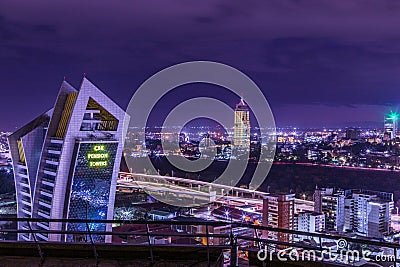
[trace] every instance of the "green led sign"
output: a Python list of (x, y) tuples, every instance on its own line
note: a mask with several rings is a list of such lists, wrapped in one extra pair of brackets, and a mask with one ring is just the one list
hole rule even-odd
[(105, 149), (104, 145), (94, 145), (92, 150), (93, 151), (87, 154), (87, 158), (89, 162), (89, 166), (92, 167), (104, 167), (108, 166), (108, 163), (109, 153), (105, 151)]

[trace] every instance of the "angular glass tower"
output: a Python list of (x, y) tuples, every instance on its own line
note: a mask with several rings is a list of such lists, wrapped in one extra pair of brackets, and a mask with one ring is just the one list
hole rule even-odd
[[(53, 109), (43, 114), (8, 137), (13, 163), (16, 189), (18, 217), (46, 218), (97, 219), (112, 219), (116, 185), (126, 130), (124, 125), (129, 119), (125, 112), (89, 81), (84, 78), (78, 91), (64, 80)], [(56, 230), (69, 230), (74, 231), (87, 230), (87, 224), (71, 223), (67, 224), (51, 222), (52, 223), (32, 223), (31, 227), (35, 229)], [(80, 241), (86, 239), (85, 235), (38, 234), (36, 239), (46, 241)], [(103, 223), (89, 224), (90, 231), (111, 231), (111, 225)], [(109, 242), (111, 237), (93, 236), (94, 241), (103, 242)], [(28, 234), (19, 234), (18, 240), (31, 240), (32, 236)], [(30, 229), (26, 223), (19, 223), (19, 229)]]

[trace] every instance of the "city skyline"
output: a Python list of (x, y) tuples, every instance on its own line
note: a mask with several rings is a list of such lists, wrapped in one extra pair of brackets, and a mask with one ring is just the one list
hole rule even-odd
[[(384, 120), (387, 115), (392, 112), (396, 112), (399, 110), (396, 105), (386, 106), (364, 106), (356, 108), (357, 112), (369, 115), (365, 119), (369, 120), (346, 121), (347, 115), (354, 111), (355, 107), (349, 106), (342, 106), (338, 109), (333, 106), (326, 106), (317, 112), (322, 117), (327, 117), (334, 113), (340, 119), (327, 122), (310, 117), (309, 114), (313, 114), (315, 111), (311, 104), (302, 106), (300, 109), (292, 110), (297, 117), (307, 118), (302, 121), (296, 120), (291, 113), (280, 113), (282, 107), (275, 110), (270, 102), (277, 128), (285, 128), (289, 127), (303, 129), (335, 129), (352, 127), (376, 129), (380, 128), (384, 128)], [(200, 93), (191, 91), (188, 95), (182, 97), (182, 93), (186, 88), (179, 87), (175, 90), (169, 96), (164, 98), (159, 101), (150, 115), (149, 124), (150, 127), (160, 127), (163, 123), (164, 118), (176, 104), (196, 95), (202, 94), (213, 91), (213, 86), (207, 85), (192, 84), (188, 85), (192, 88), (197, 86), (201, 87), (210, 87)], [(9, 123), (4, 120), (0, 123), (1, 131), (6, 132), (12, 132), (17, 131), (21, 124), (25, 124), (30, 121), (29, 117), (22, 116), (20, 124), (16, 125), (16, 120), (11, 120)], [(227, 94), (229, 95), (217, 96), (230, 106), (233, 111), (237, 102), (242, 98), (233, 94)], [(189, 124), (196, 125), (214, 126), (219, 124), (208, 119), (196, 118)], [(253, 121), (252, 129), (256, 127), (257, 122), (251, 109), (250, 112), (250, 121)], [(54, 104), (49, 97), (46, 104), (50, 108)], [(178, 127), (186, 127), (186, 125), (175, 125)], [(176, 98), (171, 102), (171, 95)], [(222, 93), (226, 93), (225, 89), (222, 89)], [(41, 116), (39, 112), (36, 116)], [(87, 75), (83, 73), (84, 77)]]
[[(209, 158), (208, 154), (196, 149), (196, 141), (177, 131), (150, 132), (147, 139), (139, 139), (138, 134), (148, 135), (144, 130), (129, 132), (124, 145), (122, 124), (126, 122), (125, 113), (84, 76), (79, 90), (72, 87), (67, 81), (63, 82), (54, 108), (35, 119), (9, 136), (11, 162), (16, 184), (16, 211), (18, 218), (43, 220), (32, 224), (24, 222), (18, 223), (18, 242), (37, 241), (87, 243), (110, 242), (114, 245), (131, 243), (131, 235), (119, 236), (104, 235), (103, 231), (125, 232), (123, 225), (95, 222), (87, 224), (72, 221), (62, 224), (45, 219), (122, 219), (128, 222), (144, 220), (152, 221), (161, 220), (186, 221), (191, 220), (198, 226), (199, 221), (225, 223), (239, 223), (272, 228), (267, 230), (263, 229), (256, 233), (245, 227), (233, 235), (262, 239), (280, 243), (273, 249), (278, 251), (284, 248), (283, 244), (300, 244), (311, 241), (320, 246), (338, 247), (344, 238), (363, 237), (369, 241), (379, 239), (378, 253), (385, 253), (385, 246), (395, 246), (400, 234), (398, 209), (400, 192), (393, 176), (400, 172), (400, 140), (396, 132), (398, 114), (394, 112), (387, 114), (384, 128), (373, 130), (350, 128), (343, 130), (298, 130), (294, 128), (277, 132), (270, 136), (267, 131), (250, 135), (250, 115), (246, 101), (241, 99), (234, 111), (233, 143), (228, 143), (223, 134), (212, 132), (203, 135), (205, 146), (213, 147), (216, 153), (210, 160), (214, 170), (204, 174), (208, 167), (195, 173), (193, 169), (172, 168), (166, 164), (168, 156), (176, 157)], [(231, 184), (221, 183), (217, 173), (221, 167), (229, 171), (229, 161), (236, 165), (244, 162), (250, 173), (244, 171), (237, 181), (231, 179)], [(265, 169), (273, 163), (283, 172), (275, 176), (283, 186), (266, 179), (253, 186), (255, 166)], [(359, 172), (371, 171), (388, 172), (378, 180), (365, 179), (351, 170)], [(179, 148), (170, 150), (161, 143), (162, 138), (169, 141), (173, 135), (179, 135)], [(249, 155), (236, 154), (232, 157), (228, 145), (248, 148)], [(204, 229), (195, 227), (191, 230), (170, 229), (174, 232), (204, 234)], [(270, 159), (256, 156), (271, 149), (276, 152)], [(317, 180), (312, 171), (325, 169), (317, 178), (319, 179), (331, 174), (329, 179)], [(143, 159), (150, 159), (151, 169), (144, 168), (139, 162)], [(62, 235), (45, 231), (53, 229), (71, 231)], [(227, 241), (219, 238), (212, 241), (212, 245), (223, 244)], [(23, 231), (32, 228), (39, 233), (29, 235)], [(229, 228), (223, 227), (216, 231), (224, 234)], [(11, 208), (11, 203), (8, 195), (4, 202)], [(345, 176), (333, 174), (342, 170), (346, 172)], [(326, 234), (325, 240), (316, 237), (320, 234)], [(239, 242), (238, 246), (245, 246), (247, 242)], [(235, 258), (231, 250), (230, 262)], [(123, 152), (124, 160), (118, 166)], [(173, 241), (165, 241), (170, 247)], [(228, 178), (233, 178), (231, 170)], [(289, 232), (279, 232), (280, 228)]]
[(125, 265), (134, 266), (273, 266), (290, 265), (341, 266), (353, 265), (400, 266), (400, 74), (400, 0), (278, 0), (250, 1), (208, 0), (189, 2), (178, 0), (95, 1), (1, 0), (0, 5), (0, 89), (2, 93), (2, 116), (0, 127), (0, 257), (3, 266), (75, 266)]
[[(399, 12), (400, 4), (394, 1), (375, 1), (344, 3), (333, 1), (271, 1), (250, 4), (238, 3), (229, 5), (223, 1), (212, 3), (205, 1), (191, 5), (179, 5), (173, 2), (156, 3), (157, 9), (149, 1), (109, 6), (104, 4), (73, 1), (58, 3), (47, 1), (30, 2), (5, 0), (0, 5), (0, 34), (3, 44), (0, 48), (0, 66), (4, 72), (0, 84), (4, 96), (1, 129), (12, 131), (19, 125), (25, 124), (30, 114), (40, 115), (43, 106), (51, 108), (57, 92), (54, 88), (65, 76), (76, 86), (79, 81), (78, 77), (85, 73), (99, 85), (115, 102), (125, 109), (128, 100), (143, 81), (161, 69), (182, 62), (197, 60), (210, 60), (225, 63), (240, 69), (255, 81), (263, 91), (272, 108), (278, 126), (295, 125), (300, 127), (315, 126), (332, 127), (380, 122), (385, 113), (397, 108), (400, 102), (399, 77), (400, 42), (396, 25), (400, 24)], [(218, 92), (217, 97), (226, 98), (228, 103), (236, 103), (232, 96), (223, 96)], [(198, 93), (212, 95), (214, 89), (209, 87)], [(15, 109), (15, 102), (30, 109)], [(176, 101), (180, 100), (178, 92), (170, 97)], [(80, 10), (81, 16), (77, 17), (74, 10)], [(42, 100), (41, 94), (50, 96)]]

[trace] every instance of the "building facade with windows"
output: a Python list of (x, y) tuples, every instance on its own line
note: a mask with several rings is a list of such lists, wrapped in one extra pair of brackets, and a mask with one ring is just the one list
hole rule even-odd
[(303, 232), (315, 233), (320, 232), (324, 232), (325, 230), (325, 218), (324, 214), (314, 212), (306, 211), (295, 215), (295, 230)]
[(394, 208), (393, 195), (392, 193), (374, 191), (364, 190), (350, 190), (347, 192), (348, 198), (352, 200), (349, 205), (349, 209), (346, 224), (349, 230), (354, 232), (361, 236), (364, 236), (372, 238), (382, 238), (391, 231), (391, 213)]
[(315, 206), (318, 211), (320, 206), (325, 217), (326, 229), (328, 232), (353, 233), (360, 236), (382, 239), (387, 235), (391, 233), (391, 213), (394, 208), (393, 193), (375, 191), (358, 189), (344, 190), (335, 190), (332, 188), (317, 189), (314, 196)]
[[(8, 137), (14, 170), (18, 213), (18, 217), (54, 219), (64, 218), (77, 219), (112, 219), (117, 178), (119, 169), (126, 130), (124, 126), (128, 119), (124, 111), (87, 79), (84, 78), (78, 90), (65, 81), (63, 82), (53, 109), (43, 114)], [(68, 230), (73, 231), (88, 230), (86, 224), (71, 223), (67, 224), (55, 222), (32, 223), (31, 228), (39, 230)], [(37, 233), (36, 239), (44, 241), (80, 241), (87, 238), (83, 235), (79, 236), (56, 234)], [(103, 223), (88, 224), (91, 231), (100, 231), (111, 230), (111, 225)], [(94, 240), (100, 242), (109, 241), (110, 237), (94, 236)], [(19, 234), (18, 239), (23, 240), (33, 240), (29, 234)], [(19, 229), (29, 229), (29, 225), (20, 222)]]
[[(295, 194), (279, 194), (275, 195), (271, 194), (272, 195), (265, 196), (263, 200), (262, 221), (262, 225), (265, 226), (283, 229), (294, 230), (295, 228), (295, 207), (294, 200)], [(262, 234), (263, 238), (281, 241), (284, 242), (288, 242), (292, 240), (292, 235), (285, 233), (280, 233), (264, 230), (263, 229)]]
[(236, 106), (234, 114), (234, 129), (233, 144), (237, 149), (242, 150), (249, 150), (250, 148), (250, 121), (249, 108), (246, 104), (242, 98), (240, 102), (241, 103), (236, 104)]
[(323, 213), (325, 216), (325, 230), (329, 231), (341, 233), (343, 230), (345, 222), (344, 218), (345, 214), (345, 196), (343, 190), (336, 190), (333, 188), (328, 188), (320, 189), (316, 188), (314, 195), (314, 212), (319, 213)]

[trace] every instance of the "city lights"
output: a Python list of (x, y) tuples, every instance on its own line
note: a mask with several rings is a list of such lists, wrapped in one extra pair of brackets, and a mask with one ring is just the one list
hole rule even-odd
[(365, 266), (400, 267), (400, 77), (400, 1), (391, 0), (349, 1), (193, 1), (189, 4), (182, 1), (22, 1), (2, 0), (0, 4), (0, 85), (2, 96), (0, 139), (0, 266), (252, 266)]

